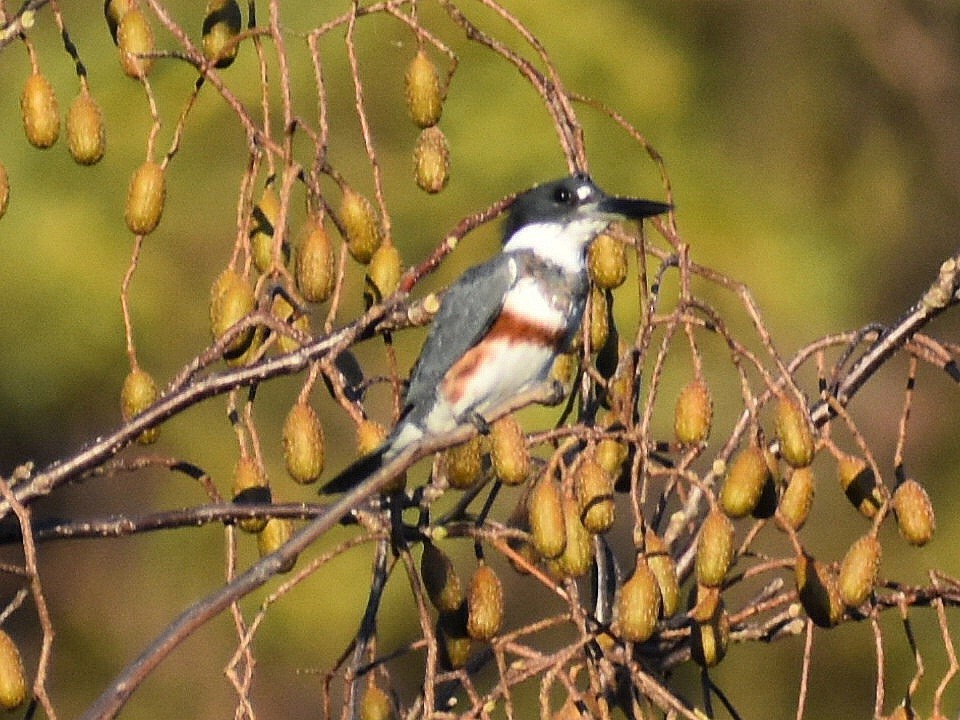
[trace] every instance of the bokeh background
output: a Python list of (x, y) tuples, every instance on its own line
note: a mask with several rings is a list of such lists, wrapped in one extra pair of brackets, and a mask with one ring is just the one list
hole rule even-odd
[[(893, 320), (923, 291), (942, 259), (956, 250), (960, 218), (960, 7), (951, 1), (818, 3), (783, 0), (558, 3), (512, 0), (503, 4), (525, 22), (547, 49), (568, 87), (617, 108), (665, 158), (681, 233), (697, 260), (748, 284), (783, 355), (827, 333)], [(60, 5), (106, 118), (108, 155), (92, 169), (73, 165), (63, 140), (44, 153), (28, 146), (20, 126), (18, 94), (30, 68), (24, 48), (15, 42), (0, 52), (0, 158), (10, 175), (11, 202), (0, 224), (0, 349), (0, 474), (29, 459), (43, 467), (119, 423), (118, 390), (127, 369), (118, 290), (133, 244), (122, 218), (129, 174), (143, 161), (150, 118), (142, 89), (120, 73), (99, 4), (66, 0)], [(461, 217), (514, 190), (567, 172), (548, 114), (513, 67), (463, 37), (433, 3), (422, 3), (420, 19), (454, 48), (460, 60), (440, 122), (453, 150), (451, 185), (435, 199), (420, 192), (411, 180), (410, 155), (416, 134), (403, 105), (402, 70), (416, 45), (407, 27), (384, 16), (357, 23), (358, 52), (397, 245), (408, 263), (422, 259)], [(222, 531), (210, 527), (118, 540), (60, 542), (41, 548), (41, 571), (57, 630), (51, 689), (64, 717), (72, 717), (179, 612), (223, 580)], [(163, 383), (208, 343), (208, 287), (229, 259), (235, 236), (236, 198), (247, 155), (242, 128), (209, 87), (200, 96), (168, 174), (168, 201), (160, 228), (148, 237), (130, 295), (140, 362)], [(319, 676), (352, 636), (365, 594), (370, 554), (341, 559), (272, 608), (257, 641), (256, 700), (261, 717), (318, 716)], [(883, 575), (919, 583), (932, 566), (957, 576), (957, 387), (933, 370), (921, 371), (907, 452), (907, 470), (925, 483), (939, 512), (938, 536), (930, 548), (908, 551), (888, 532)], [(179, 649), (135, 696), (124, 717), (227, 716), (233, 694), (221, 671), (237, 642), (225, 615)], [(809, 717), (868, 716), (873, 705), (873, 635), (862, 622), (816, 636)], [(735, 647), (713, 676), (745, 717), (793, 716), (802, 646), (798, 638), (772, 647)], [(78, 483), (37, 504), (37, 515), (96, 516), (202, 503), (201, 489), (182, 476), (148, 472)], [(659, 198), (664, 193), (656, 167), (639, 146), (597, 112), (581, 106), (592, 173), (608, 190)], [(220, 399), (166, 423), (157, 451), (185, 458), (208, 470), (224, 493), (238, 451)], [(341, 30), (321, 45), (331, 107), (331, 161), (361, 190), (373, 189), (357, 123)], [(888, 473), (905, 378), (902, 360), (881, 373), (854, 409)], [(348, 6), (286, 0), (281, 5), (290, 48), (296, 110), (313, 119), (316, 95), (303, 34)], [(282, 483), (278, 427), (300, 384), (289, 378), (260, 389), (256, 410), (264, 437), (277, 439), (265, 452), (281, 498), (313, 500), (313, 491)], [(863, 528), (827, 477), (822, 483), (810, 541), (826, 556), (838, 557)], [(31, 35), (64, 113), (77, 91), (76, 75), (48, 11), (41, 11)], [(164, 122), (158, 145), (164, 151), (195, 77), (186, 63), (159, 61), (151, 76)], [(496, 228), (484, 228), (470, 236), (424, 287), (437, 288), (497, 248)], [(410, 640), (416, 631), (404, 580), (392, 580), (384, 614), (384, 648)], [(915, 668), (898, 621), (885, 618), (891, 696), (902, 693)], [(319, 392), (333, 470), (353, 454), (352, 427)], [(926, 703), (946, 665), (932, 613), (914, 613), (928, 671)], [(254, 54), (247, 46), (224, 76), (243, 103), (255, 108), (259, 95)], [(463, 10), (488, 31), (516, 47), (522, 40), (489, 10), (465, 0)], [(25, 609), (7, 621), (31, 662), (36, 656), (36, 621)], [(204, 3), (175, 0), (167, 6), (182, 25), (199, 35)], [(354, 268), (341, 321), (362, 308), (360, 270)], [(400, 363), (409, 368), (422, 335), (412, 331), (399, 339)], [(960, 322), (949, 316), (934, 326), (941, 337), (955, 339)], [(730, 296), (706, 287), (706, 297), (735, 313)], [(363, 362), (382, 363), (382, 348), (360, 349)], [(160, 48), (175, 45), (155, 24)], [(266, 597), (263, 592), (243, 604), (250, 610)], [(257, 553), (249, 542), (242, 549), (247, 562)], [(679, 676), (696, 693), (695, 675)]]

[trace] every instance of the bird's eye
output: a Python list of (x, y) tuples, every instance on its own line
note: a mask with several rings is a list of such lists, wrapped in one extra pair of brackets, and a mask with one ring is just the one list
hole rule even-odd
[(571, 202), (573, 195), (569, 189), (565, 187), (558, 187), (554, 192), (554, 201), (559, 204), (568, 204)]

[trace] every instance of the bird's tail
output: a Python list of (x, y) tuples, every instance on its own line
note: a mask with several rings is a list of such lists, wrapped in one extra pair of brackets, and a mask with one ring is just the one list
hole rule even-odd
[(382, 467), (385, 460), (385, 455), (391, 446), (389, 442), (385, 442), (379, 448), (355, 461), (337, 475), (320, 487), (319, 491), (320, 495), (327, 495), (345, 492), (355, 487)]

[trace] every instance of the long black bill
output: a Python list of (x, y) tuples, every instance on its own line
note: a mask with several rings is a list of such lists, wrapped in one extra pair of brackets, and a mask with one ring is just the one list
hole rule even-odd
[(620, 197), (612, 197), (608, 196), (599, 201), (598, 208), (601, 212), (620, 216), (631, 219), (640, 219), (661, 214), (668, 211), (673, 207), (669, 204), (648, 200)]

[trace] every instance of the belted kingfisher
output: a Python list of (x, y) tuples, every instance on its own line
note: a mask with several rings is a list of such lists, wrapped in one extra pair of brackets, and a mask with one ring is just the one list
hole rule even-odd
[(606, 195), (585, 173), (538, 185), (518, 196), (511, 207), (504, 228), (502, 253), (466, 271), (446, 292), (411, 375), (401, 419), (382, 445), (321, 487), (321, 494), (347, 491), (412, 444), (426, 437), (447, 433), (466, 423), (484, 423), (484, 416), (517, 395), (545, 383), (556, 356), (568, 348), (581, 323), (589, 289), (586, 252), (593, 239), (615, 219), (640, 219), (666, 212), (671, 206), (659, 202)]

